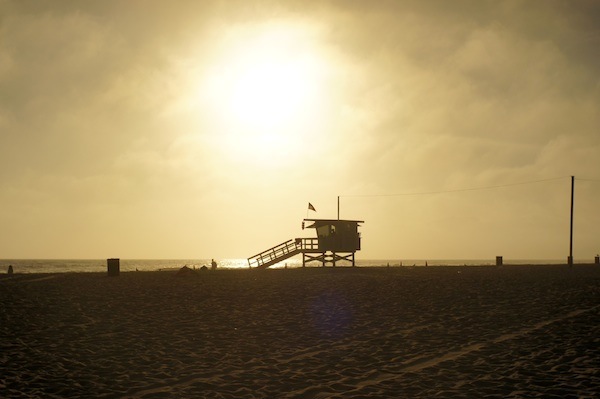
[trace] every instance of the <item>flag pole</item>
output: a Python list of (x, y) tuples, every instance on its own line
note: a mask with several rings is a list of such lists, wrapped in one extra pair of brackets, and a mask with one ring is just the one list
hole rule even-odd
[(337, 196), (337, 219), (340, 220), (340, 196)]

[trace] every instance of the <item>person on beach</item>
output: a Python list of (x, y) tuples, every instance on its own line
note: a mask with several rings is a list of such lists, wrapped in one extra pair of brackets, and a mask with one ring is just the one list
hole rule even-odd
[(8, 266), (7, 274), (12, 275), (14, 273), (13, 266), (11, 265)]
[(211, 261), (211, 270), (216, 270), (217, 266), (217, 264), (215, 260), (213, 258)]

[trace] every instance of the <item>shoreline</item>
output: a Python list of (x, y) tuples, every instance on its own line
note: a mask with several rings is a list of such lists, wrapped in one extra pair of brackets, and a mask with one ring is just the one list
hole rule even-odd
[[(350, 266), (346, 265), (331, 267), (333, 266), (307, 266), (273, 267), (265, 269), (249, 268), (218, 268), (215, 270), (202, 270), (199, 268), (188, 268), (191, 273), (202, 275), (205, 274), (227, 272), (255, 272), (253, 273), (280, 271), (311, 270), (353, 270), (370, 271), (385, 270), (448, 269), (456, 271), (463, 269), (487, 269), (534, 268), (539, 269), (544, 268), (557, 269), (598, 268), (600, 271), (600, 265), (593, 263), (574, 263), (573, 265), (563, 264), (505, 263), (502, 265), (484, 264), (478, 265), (446, 265), (442, 264), (422, 265), (408, 265)], [(44, 272), (21, 272), (16, 269), (13, 273), (9, 274), (5, 272), (0, 273), (0, 280), (16, 276), (31, 275), (60, 275), (67, 274), (102, 275), (106, 275), (108, 271), (70, 271), (58, 272), (54, 271)], [(155, 270), (120, 270), (119, 274), (154, 273), (177, 273), (188, 265), (183, 266), (159, 269)]]
[[(13, 265), (13, 271), (19, 273), (90, 272), (103, 272), (107, 270), (107, 259), (90, 259), (84, 260), (70, 259), (24, 259), (18, 260), (5, 259), (0, 261), (0, 275), (8, 271), (9, 266)], [(389, 259), (372, 260), (366, 259), (357, 259), (357, 267), (384, 267), (390, 264), (390, 267), (433, 266), (496, 266), (496, 261), (492, 259), (424, 259), (418, 260), (405, 259), (401, 260)], [(191, 268), (200, 268), (204, 265), (210, 268), (209, 260), (195, 259), (151, 259), (147, 260), (125, 259), (120, 259), (120, 271), (155, 271), (163, 269), (171, 269), (176, 270), (185, 265)], [(546, 260), (540, 259), (508, 259), (504, 258), (503, 265), (566, 265), (566, 260), (550, 259)], [(218, 264), (218, 269), (249, 269), (247, 259), (219, 259)], [(270, 268), (285, 268), (286, 264), (290, 268), (302, 268), (302, 259), (292, 258), (287, 262), (284, 261)], [(593, 263), (591, 259), (575, 260), (575, 264), (588, 264)], [(351, 266), (346, 262), (341, 262), (336, 266), (341, 267)], [(321, 267), (319, 263), (311, 263), (306, 267)]]

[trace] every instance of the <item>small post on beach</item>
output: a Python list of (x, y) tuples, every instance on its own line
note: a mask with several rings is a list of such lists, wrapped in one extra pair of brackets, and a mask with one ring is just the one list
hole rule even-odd
[(496, 266), (502, 266), (503, 264), (503, 257), (501, 256), (496, 256)]
[(120, 270), (120, 259), (118, 258), (108, 258), (107, 261), (108, 276), (119, 276)]

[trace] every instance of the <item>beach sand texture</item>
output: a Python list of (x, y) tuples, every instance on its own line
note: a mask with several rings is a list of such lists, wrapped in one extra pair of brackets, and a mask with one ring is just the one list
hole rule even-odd
[(558, 266), (344, 268), (315, 268), (259, 271), (243, 270), (219, 270), (179, 275), (175, 272), (130, 272), (114, 277), (93, 273), (44, 275), (43, 274), (0, 276), (0, 398), (62, 397), (139, 398), (195, 397), (218, 398), (364, 398), (368, 397), (445, 398), (497, 397), (600, 398), (600, 267), (577, 265), (571, 268)]

